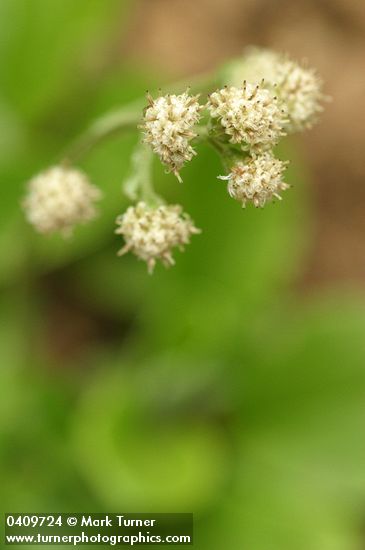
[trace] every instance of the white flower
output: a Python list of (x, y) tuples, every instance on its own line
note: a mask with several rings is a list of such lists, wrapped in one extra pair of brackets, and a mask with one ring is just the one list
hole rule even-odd
[(274, 198), (281, 200), (280, 192), (287, 189), (289, 187), (282, 179), (285, 168), (288, 163), (278, 160), (270, 152), (266, 152), (261, 155), (250, 157), (244, 162), (238, 162), (232, 167), (231, 172), (228, 176), (219, 176), (220, 179), (229, 181), (227, 188), (231, 197), (240, 202), (244, 208), (247, 202), (252, 202), (255, 207), (262, 207)]
[(151, 96), (148, 95), (149, 105), (145, 111), (144, 118), (144, 122), (141, 127), (144, 132), (144, 141), (150, 145), (155, 153), (159, 156), (162, 163), (181, 181), (179, 171), (183, 166), (186, 161), (190, 161), (196, 153), (190, 144), (190, 140), (197, 136), (193, 129), (200, 119), (200, 112), (202, 109), (198, 101), (198, 96), (191, 96), (186, 92), (180, 95), (172, 95), (162, 96), (154, 100)]
[(225, 77), (234, 85), (245, 80), (253, 84), (261, 82), (264, 78), (265, 85), (272, 89), (287, 112), (289, 118), (285, 128), (290, 132), (300, 131), (312, 126), (316, 120), (318, 115), (323, 109), (321, 104), (326, 98), (322, 92), (322, 81), (314, 69), (306, 67), (297, 63), (285, 56), (269, 50), (252, 48), (242, 60), (233, 62), (229, 67)]
[(28, 184), (28, 192), (23, 202), (23, 206), (27, 220), (41, 233), (50, 233), (59, 231), (65, 235), (69, 235), (75, 225), (86, 222), (97, 216), (94, 202), (102, 196), (100, 190), (91, 184), (85, 174), (73, 168), (67, 168), (60, 166), (54, 166), (35, 176)]
[(286, 116), (283, 110), (279, 105), (275, 96), (267, 89), (261, 85), (253, 85), (245, 82), (241, 88), (226, 87), (211, 94), (208, 101), (208, 108), (213, 118), (218, 118), (225, 131), (230, 137), (232, 143), (245, 144), (254, 149), (265, 149), (277, 143), (284, 134), (283, 128), (286, 121)]
[(117, 254), (122, 255), (130, 251), (146, 262), (150, 273), (152, 272), (158, 258), (167, 267), (175, 264), (172, 255), (172, 249), (177, 246), (181, 251), (185, 244), (189, 243), (191, 235), (200, 233), (189, 216), (183, 212), (181, 205), (163, 205), (156, 207), (149, 207), (145, 202), (140, 202), (135, 206), (130, 206), (125, 213), (117, 218), (118, 227), (115, 233), (123, 235), (126, 244)]

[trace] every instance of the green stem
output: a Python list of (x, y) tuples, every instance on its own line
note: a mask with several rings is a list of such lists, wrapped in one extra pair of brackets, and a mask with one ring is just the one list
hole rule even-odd
[[(130, 130), (135, 130), (141, 120), (143, 109), (146, 103), (144, 99), (139, 99), (115, 111), (102, 116), (98, 119), (67, 149), (62, 157), (62, 162), (69, 164), (76, 163), (87, 153), (101, 142), (115, 134)], [(172, 89), (178, 94), (189, 88), (191, 92), (200, 91), (208, 91), (213, 86), (215, 81), (211, 74), (203, 74), (188, 80), (181, 81), (158, 91), (159, 95), (167, 93)]]
[(152, 206), (157, 206), (163, 202), (162, 198), (155, 192), (153, 184), (152, 172), (153, 164), (153, 154), (151, 150), (148, 146), (141, 146), (145, 160), (143, 164), (143, 170), (141, 176), (140, 197), (143, 201)]
[(135, 201), (141, 200), (152, 206), (157, 206), (163, 202), (162, 198), (155, 192), (152, 180), (153, 154), (151, 148), (141, 143), (137, 145), (137, 146), (132, 156), (132, 175), (123, 183), (123, 191), (130, 200)]
[(230, 170), (229, 163), (228, 165), (227, 158), (227, 150), (228, 148), (222, 144), (216, 139), (212, 137), (208, 137), (207, 139), (207, 143), (217, 152), (220, 157), (223, 166), (226, 171), (229, 172)]
[(213, 135), (208, 135), (207, 139), (207, 143), (219, 154), (223, 166), (226, 171), (230, 172), (232, 167), (236, 162), (244, 160), (248, 156), (247, 152), (241, 150), (237, 150), (230, 142), (225, 141), (223, 142), (218, 138)]
[(109, 113), (96, 120), (68, 149), (63, 156), (63, 161), (67, 163), (75, 163), (97, 145), (109, 137), (117, 133), (129, 130), (132, 130), (136, 128), (141, 118), (141, 112), (143, 108), (142, 100), (114, 112)]

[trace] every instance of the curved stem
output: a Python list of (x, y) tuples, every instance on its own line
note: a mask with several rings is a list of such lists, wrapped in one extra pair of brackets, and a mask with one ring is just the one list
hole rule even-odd
[[(65, 152), (62, 157), (64, 163), (75, 163), (86, 154), (94, 147), (107, 138), (119, 132), (136, 129), (142, 117), (142, 112), (146, 103), (144, 99), (139, 99), (115, 111), (102, 116), (93, 123)], [(202, 74), (188, 80), (181, 81), (159, 90), (159, 94), (164, 94), (173, 89), (176, 93), (180, 93), (188, 89), (193, 92), (196, 91), (208, 91), (215, 81), (214, 76), (211, 74)]]
[(64, 154), (62, 159), (67, 163), (75, 163), (84, 155), (88, 153), (92, 148), (107, 138), (117, 133), (128, 130), (136, 129), (141, 117), (141, 112), (143, 108), (142, 100), (123, 108), (107, 114), (98, 119), (74, 142)]

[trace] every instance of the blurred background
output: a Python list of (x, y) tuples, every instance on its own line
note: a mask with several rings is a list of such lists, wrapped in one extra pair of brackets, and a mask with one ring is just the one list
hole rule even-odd
[[(365, 320), (363, 235), (365, 227), (364, 184), (365, 4), (359, 0), (73, 0), (0, 0), (0, 171), (2, 186), (0, 206), (0, 484), (2, 512), (195, 512), (195, 546), (202, 550), (359, 550), (365, 548)], [(216, 68), (251, 44), (277, 49), (317, 67), (325, 82), (325, 92), (333, 97), (317, 127), (282, 144), (281, 155), (291, 159), (287, 180), (294, 185), (280, 204), (242, 211), (215, 177), (222, 171), (216, 156), (202, 145), (198, 157), (184, 169), (184, 186), (177, 186), (173, 177), (158, 172), (158, 189), (172, 202), (182, 203), (203, 231), (169, 271), (159, 266), (152, 278), (134, 257), (116, 258), (121, 239), (114, 235), (114, 220), (128, 205), (120, 187), (130, 167), (130, 154), (139, 136), (114, 136), (84, 157), (80, 165), (104, 192), (99, 220), (78, 229), (72, 239), (37, 236), (25, 222), (19, 205), (29, 177), (58, 160), (71, 141), (96, 117), (163, 85)]]

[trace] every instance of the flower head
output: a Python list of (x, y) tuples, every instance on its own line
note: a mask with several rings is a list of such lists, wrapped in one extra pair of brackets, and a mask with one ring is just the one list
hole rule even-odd
[(208, 108), (213, 118), (218, 118), (226, 134), (230, 136), (230, 142), (235, 143), (246, 144), (246, 148), (265, 149), (274, 145), (285, 134), (283, 128), (286, 121), (286, 116), (273, 94), (261, 84), (256, 86), (245, 82), (242, 87), (226, 87), (211, 94), (208, 103)]
[(142, 127), (145, 136), (144, 141), (150, 144), (154, 152), (159, 156), (162, 163), (181, 181), (179, 173), (185, 162), (190, 161), (196, 153), (189, 142), (197, 135), (194, 131), (194, 126), (200, 121), (200, 112), (202, 109), (198, 101), (198, 96), (191, 96), (186, 92), (180, 95), (172, 95), (162, 96), (154, 100), (151, 96), (148, 96), (149, 104), (145, 111), (144, 120)]
[(189, 243), (191, 235), (200, 233), (189, 216), (183, 212), (181, 205), (163, 205), (156, 207), (149, 207), (145, 202), (140, 202), (135, 206), (130, 206), (125, 213), (117, 218), (118, 227), (115, 233), (123, 235), (126, 245), (119, 251), (119, 255), (123, 255), (129, 251), (133, 252), (137, 257), (147, 262), (148, 270), (152, 272), (159, 258), (166, 267), (174, 265), (174, 260), (172, 256), (172, 248), (177, 247), (183, 249), (184, 245)]
[(280, 102), (285, 107), (288, 117), (286, 128), (289, 132), (300, 131), (312, 126), (318, 115), (323, 109), (321, 104), (326, 98), (322, 92), (322, 82), (315, 70), (295, 62), (285, 56), (269, 50), (252, 48), (242, 60), (234, 62), (230, 65), (228, 79), (232, 84), (241, 83), (244, 79), (253, 84), (261, 82), (263, 78), (266, 86), (273, 90)]
[(274, 198), (281, 200), (280, 192), (290, 187), (282, 180), (282, 176), (288, 162), (283, 162), (277, 159), (268, 151), (258, 156), (251, 157), (244, 162), (240, 161), (232, 167), (231, 172), (228, 176), (219, 176), (219, 178), (228, 181), (227, 189), (231, 197), (242, 203), (244, 208), (247, 202), (251, 202), (257, 207), (262, 207)]
[(101, 198), (101, 193), (99, 189), (91, 185), (86, 175), (80, 171), (73, 168), (68, 168), (60, 166), (54, 166), (35, 176), (28, 184), (28, 192), (23, 202), (23, 206), (27, 220), (41, 233), (50, 233), (59, 231), (65, 235), (70, 234), (75, 225), (89, 221), (96, 216), (95, 201)]

